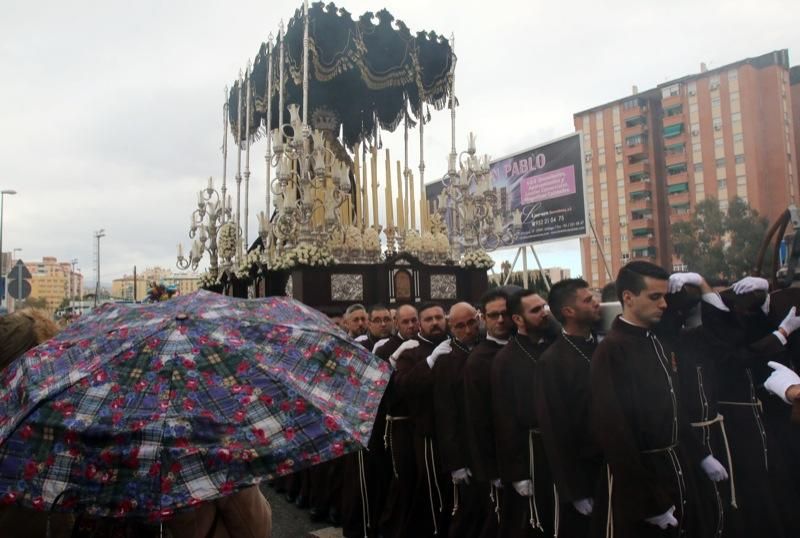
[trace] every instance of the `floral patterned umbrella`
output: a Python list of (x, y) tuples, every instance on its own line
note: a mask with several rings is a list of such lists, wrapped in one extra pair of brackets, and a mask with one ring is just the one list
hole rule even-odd
[(358, 449), (369, 440), (376, 411), (390, 374), (385, 363), (356, 345), (322, 314), (284, 296), (248, 301), (202, 291), (153, 305), (107, 305), (82, 318), (52, 340), (29, 352), (3, 372), (0, 390), (0, 503), (18, 503), (41, 510), (78, 510), (99, 516), (163, 518), (182, 508), (225, 495), (266, 478), (287, 474)]

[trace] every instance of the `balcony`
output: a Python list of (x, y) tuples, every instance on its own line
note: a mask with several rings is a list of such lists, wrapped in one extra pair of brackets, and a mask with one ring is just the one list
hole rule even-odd
[(663, 131), (662, 131), (665, 143), (670, 143), (678, 140), (683, 135), (685, 131), (684, 127), (686, 127), (682, 121), (676, 121), (671, 123), (667, 123), (667, 117), (664, 121)]
[(625, 156), (629, 157), (637, 155), (646, 155), (648, 151), (648, 147), (646, 143), (647, 142), (642, 142), (624, 146), (624, 152)]
[(671, 212), (669, 218), (671, 224), (682, 222), (686, 222), (690, 220), (692, 216), (690, 213), (686, 213), (678, 214), (680, 213)]
[[(672, 206), (687, 204), (690, 204), (690, 195), (688, 190), (683, 192), (678, 192), (668, 193), (668, 203)], [(669, 187), (672, 188), (673, 186)]]
[(629, 162), (627, 168), (627, 172), (630, 177), (637, 174), (643, 174), (645, 173), (649, 175), (650, 171), (650, 162), (648, 159), (644, 159), (633, 162)]
[[(684, 172), (676, 174), (672, 174), (667, 176), (667, 180), (668, 188), (674, 185), (689, 184), (689, 179), (688, 172)], [(688, 187), (687, 190), (688, 193)]]
[(687, 162), (686, 161), (686, 154), (685, 150), (665, 150), (665, 163), (667, 167)]
[(652, 183), (648, 180), (646, 181), (641, 181), (635, 182), (630, 184), (628, 191), (631, 195), (631, 202), (635, 199), (648, 198), (652, 198)]
[(631, 255), (632, 259), (655, 259), (656, 255), (656, 248), (653, 246), (649, 247), (637, 249), (635, 248), (631, 250)]
[(650, 236), (631, 237), (629, 245), (634, 250), (654, 248), (656, 244), (655, 241), (655, 237), (652, 235), (648, 235)]
[(653, 205), (652, 203), (652, 199), (648, 198), (642, 198), (638, 199), (631, 199), (629, 204), (629, 208), (631, 211), (652, 210)]
[(655, 225), (652, 216), (635, 219), (632, 216), (628, 226), (632, 229), (632, 233), (639, 229), (653, 229)]

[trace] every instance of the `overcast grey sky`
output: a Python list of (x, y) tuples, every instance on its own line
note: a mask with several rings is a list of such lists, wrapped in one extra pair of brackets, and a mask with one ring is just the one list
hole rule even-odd
[[(212, 174), (218, 182), (222, 167), (221, 152), (223, 91), (280, 21), (289, 19), (301, 1), (220, 2), (202, 1), (4, 1), (0, 22), (0, 102), (3, 110), (0, 128), (0, 189), (16, 189), (20, 194), (5, 198), (3, 249), (21, 248), (26, 262), (50, 255), (66, 260), (77, 258), (87, 281), (93, 281), (92, 265), (93, 230), (106, 229), (101, 245), (103, 282), (151, 265), (174, 267), (176, 243), (188, 244), (188, 222), (198, 191)], [(794, 63), (800, 63), (800, 11), (792, 0), (572, 1), (518, 1), (494, 2), (462, 0), (370, 2), (359, 0), (339, 3), (355, 15), (385, 7), (413, 30), (432, 30), (457, 39), (458, 149), (465, 149), (468, 130), (478, 133), (478, 151), (500, 157), (573, 131), (572, 113), (627, 95), (634, 83), (642, 89), (697, 71), (702, 60), (711, 68), (786, 47)], [(449, 114), (442, 110), (426, 128), (427, 179), (444, 173), (449, 144)], [(263, 209), (264, 147), (260, 142), (252, 149), (251, 236), (256, 229), (255, 212)], [(576, 241), (541, 246), (543, 265), (565, 265), (581, 273)], [(402, 153), (402, 138), (383, 136), (395, 159)], [(412, 163), (417, 163), (416, 145), (412, 145)]]

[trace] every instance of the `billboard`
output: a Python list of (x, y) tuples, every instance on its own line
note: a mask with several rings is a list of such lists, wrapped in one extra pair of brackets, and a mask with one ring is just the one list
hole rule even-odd
[[(512, 247), (582, 236), (587, 234), (587, 210), (584, 197), (583, 165), (580, 133), (575, 133), (535, 147), (492, 161), (491, 166), (491, 187), (497, 194), (498, 205), (495, 209), (495, 217), (501, 218), (504, 226), (513, 224), (515, 213), (522, 222), (522, 227), (512, 243), (503, 246)], [(426, 186), (427, 199), (434, 206), (443, 184), (439, 181)]]

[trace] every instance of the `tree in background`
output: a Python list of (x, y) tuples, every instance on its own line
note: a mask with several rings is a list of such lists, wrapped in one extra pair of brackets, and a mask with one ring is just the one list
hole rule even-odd
[(692, 218), (685, 222), (678, 222), (671, 225), (675, 252), (687, 267), (688, 271), (696, 272), (708, 277), (718, 277), (734, 280), (738, 279), (750, 273), (755, 263), (759, 247), (765, 235), (768, 224), (767, 218), (762, 217), (743, 200), (738, 197), (731, 199), (727, 212), (720, 211), (718, 200), (709, 198), (697, 204)]
[(16, 307), (17, 310), (25, 308), (32, 308), (47, 309), (47, 302), (45, 298), (39, 298), (30, 296), (24, 300), (18, 303)]

